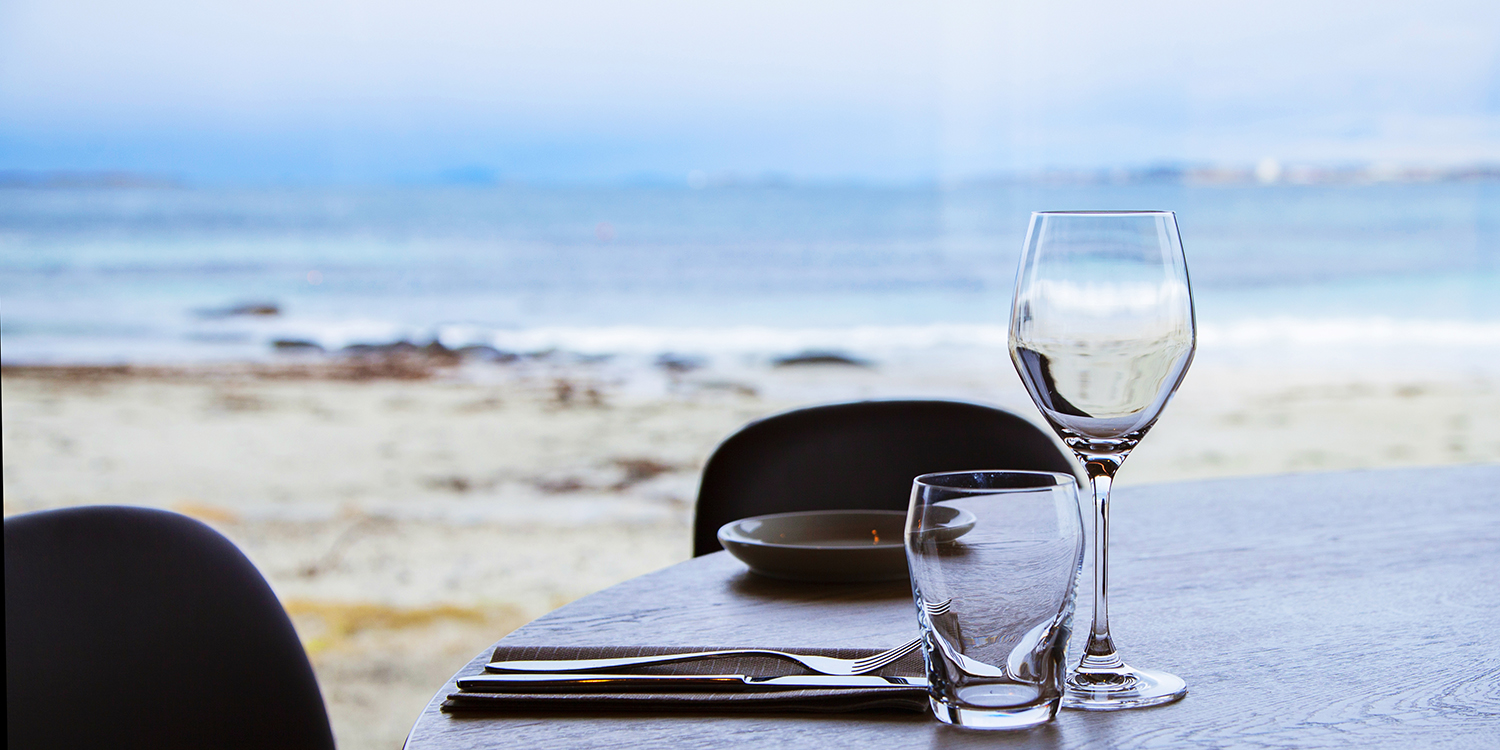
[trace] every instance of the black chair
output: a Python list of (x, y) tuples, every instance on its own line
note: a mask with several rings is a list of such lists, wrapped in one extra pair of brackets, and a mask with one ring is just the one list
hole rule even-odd
[(974, 403), (939, 400), (889, 400), (834, 404), (798, 409), (750, 423), (724, 441), (714, 452), (704, 469), (697, 501), (694, 534), (694, 556), (721, 550), (716, 534), (721, 525), (748, 516), (804, 510), (861, 509), (906, 510), (914, 476), (926, 473), (975, 469), (1042, 470), (1076, 474), (1075, 466), (1047, 433), (1011, 412)]
[(201, 523), (178, 514), (141, 508), (94, 506), (24, 514), (4, 520), (7, 734), (9, 747), (33, 750), (50, 748), (257, 749), (285, 748), (332, 749), (334, 743), (324, 704), (311, 666), (289, 619), (260, 573), (230, 541)]

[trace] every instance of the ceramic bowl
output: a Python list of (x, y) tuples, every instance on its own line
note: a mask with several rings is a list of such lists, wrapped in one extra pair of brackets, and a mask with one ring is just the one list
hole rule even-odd
[[(724, 548), (760, 575), (786, 580), (832, 582), (870, 582), (908, 579), (903, 538), (906, 514), (900, 511), (864, 510), (830, 510), (785, 513), (757, 516), (728, 523), (719, 529), (717, 536)], [(974, 526), (974, 517), (965, 511), (954, 509), (953, 516), (931, 531), (945, 540), (957, 538)]]

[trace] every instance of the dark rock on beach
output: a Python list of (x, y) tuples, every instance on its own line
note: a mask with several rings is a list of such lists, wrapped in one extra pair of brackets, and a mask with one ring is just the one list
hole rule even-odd
[(502, 351), (490, 346), (480, 344), (451, 348), (435, 339), (421, 346), (405, 340), (381, 344), (360, 343), (347, 346), (340, 350), (340, 354), (358, 357), (399, 355), (423, 357), (435, 360), (457, 361), (462, 360), (509, 363), (519, 359), (521, 355), (511, 352)]
[(616, 354), (589, 354), (555, 348), (549, 348), (525, 353), (524, 357), (531, 360), (564, 364), (571, 364), (588, 365), (605, 363), (615, 358)]
[(873, 366), (871, 362), (848, 355), (836, 352), (820, 351), (810, 351), (794, 355), (776, 358), (772, 363), (777, 368), (797, 366), (822, 365), (849, 366), (867, 368)]
[[(301, 373), (302, 376), (338, 380), (361, 381), (389, 379), (420, 380), (435, 376), (466, 361), (509, 363), (520, 359), (521, 355), (502, 351), (486, 345), (472, 345), (453, 349), (435, 339), (420, 345), (405, 339), (386, 343), (355, 343), (328, 353), (327, 357), (289, 361), (283, 364), (312, 369)], [(314, 341), (298, 339), (278, 339), (270, 342), (274, 351), (290, 353), (326, 353), (325, 348)], [(590, 389), (582, 395), (589, 396), (590, 403), (597, 400)]]
[(203, 310), (197, 311), (200, 318), (252, 317), (270, 317), (280, 315), (281, 311), (278, 304), (272, 303), (246, 303), (224, 308)]
[(423, 346), (419, 346), (409, 341), (402, 340), (383, 344), (352, 344), (338, 351), (340, 365), (345, 371), (346, 379), (359, 380), (384, 379), (399, 379), (418, 380), (433, 376), (437, 371), (457, 365), (461, 359), (459, 353), (434, 340)]
[(686, 356), (669, 353), (664, 353), (655, 358), (655, 366), (672, 374), (682, 374), (703, 368), (707, 362), (701, 357)]
[(486, 345), (469, 345), (458, 348), (456, 352), (462, 359), (489, 362), (508, 363), (516, 361), (520, 358), (519, 354), (499, 350), (494, 347)]
[(420, 349), (420, 352), (427, 357), (436, 360), (442, 360), (456, 363), (461, 358), (456, 350), (450, 349), (435, 339)]
[(415, 354), (421, 349), (405, 339), (400, 341), (378, 344), (359, 343), (346, 346), (339, 352), (348, 355), (370, 355)]

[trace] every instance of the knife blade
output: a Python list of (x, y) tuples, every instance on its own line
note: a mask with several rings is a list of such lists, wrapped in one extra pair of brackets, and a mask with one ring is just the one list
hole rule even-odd
[(478, 692), (607, 692), (641, 690), (658, 691), (695, 691), (834, 689), (925, 689), (928, 681), (923, 677), (849, 676), (808, 675), (765, 677), (732, 674), (716, 675), (636, 675), (557, 673), (521, 673), (517, 674), (482, 674), (458, 679), (457, 686), (462, 690)]

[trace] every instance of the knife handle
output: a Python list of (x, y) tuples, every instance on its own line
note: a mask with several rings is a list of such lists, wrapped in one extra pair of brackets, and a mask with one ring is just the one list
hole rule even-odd
[(458, 679), (457, 686), (462, 690), (481, 692), (609, 692), (638, 690), (653, 691), (694, 690), (742, 690), (751, 686), (739, 675), (619, 675), (597, 674), (482, 674)]

